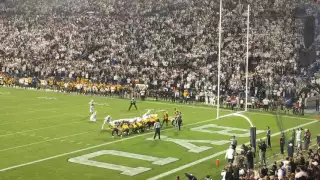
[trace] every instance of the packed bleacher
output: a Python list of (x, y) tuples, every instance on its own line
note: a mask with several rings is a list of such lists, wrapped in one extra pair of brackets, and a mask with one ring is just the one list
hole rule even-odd
[[(59, 81), (76, 83), (76, 79), (85, 79), (92, 83), (101, 83), (111, 85), (123, 85), (143, 84), (148, 86), (148, 93), (163, 99), (183, 97), (186, 89), (192, 100), (205, 101), (204, 95), (213, 96), (217, 93), (217, 77), (219, 1), (200, 0), (162, 1), (151, 0), (147, 2), (134, 0), (129, 2), (123, 0), (106, 2), (98, 0), (37, 1), (31, 0), (18, 2), (11, 0), (6, 0), (0, 4), (1, 27), (0, 38), (0, 64), (2, 73), (12, 78), (33, 77), (43, 80), (54, 78), (53, 86)], [(221, 70), (221, 91), (223, 95), (237, 95), (244, 97), (245, 79), (246, 39), (247, 4), (251, 7), (250, 18), (249, 57), (251, 64), (255, 64), (251, 69), (249, 80), (250, 96), (257, 97), (296, 97), (305, 85), (305, 81), (297, 75), (303, 72), (296, 60), (297, 56), (296, 49), (297, 42), (296, 38), (294, 12), (297, 1), (236, 1), (228, 0), (223, 2)]]
[[(119, 95), (128, 98), (133, 92), (137, 96), (150, 96), (160, 99), (187, 103), (197, 101), (216, 103), (217, 79), (219, 0), (151, 0), (147, 1), (133, 0), (129, 1), (123, 0), (112, 1), (92, 0), (26, 0), (22, 1), (2, 0), (0, 4), (0, 66), (1, 76), (0, 83), (10, 86), (21, 86), (39, 88), (51, 88), (64, 91), (89, 92), (106, 95)], [(241, 1), (223, 0), (221, 56), (221, 93), (227, 106), (234, 98), (238, 104), (243, 100), (245, 88), (245, 77), (247, 4), (251, 9), (250, 15), (249, 58), (252, 65), (249, 75), (250, 98), (266, 99), (264, 98), (277, 99), (299, 97), (301, 91), (308, 83), (302, 75), (306, 75), (308, 70), (319, 71), (319, 62), (315, 62), (309, 67), (301, 67), (297, 60), (297, 46), (301, 43), (296, 32), (295, 11), (298, 1), (247, 0)], [(319, 150), (303, 162), (290, 161), (290, 169), (286, 175), (291, 179), (300, 179), (304, 176), (319, 178)], [(317, 81), (316, 77), (311, 76), (311, 81)], [(230, 166), (226, 168), (226, 172), (234, 168)], [(279, 173), (273, 174), (281, 180)], [(304, 97), (313, 95), (313, 92)], [(299, 104), (303, 103), (300, 97)], [(211, 101), (206, 97), (212, 97)]]

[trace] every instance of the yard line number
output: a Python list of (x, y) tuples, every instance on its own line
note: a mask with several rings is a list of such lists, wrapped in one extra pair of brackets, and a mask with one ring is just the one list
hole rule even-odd
[[(161, 166), (169, 164), (178, 161), (179, 159), (171, 157), (166, 157), (164, 158), (127, 152), (114, 150), (102, 150), (99, 151), (69, 159), (68, 161), (74, 163), (101, 168), (118, 171), (123, 175), (134, 176), (143, 173), (152, 169), (153, 168), (147, 167), (130, 167), (122, 165), (101, 162), (91, 159), (103, 155), (110, 155), (117, 156), (134, 159), (142, 160), (152, 162), (152, 164)], [(199, 153), (203, 152), (212, 148), (212, 146), (198, 146), (192, 143), (201, 143), (215, 145), (223, 145), (229, 143), (229, 140), (200, 140), (180, 139), (176, 139), (164, 136), (162, 139), (163, 141), (172, 142), (187, 149), (188, 152), (193, 153)], [(215, 124), (209, 124), (189, 129), (193, 131), (204, 133), (216, 134), (241, 137), (249, 137), (250, 133), (248, 129), (236, 128), (223, 126), (219, 126)], [(261, 131), (257, 131), (257, 134), (264, 132), (260, 130)], [(153, 140), (152, 138), (148, 138), (145, 140)]]

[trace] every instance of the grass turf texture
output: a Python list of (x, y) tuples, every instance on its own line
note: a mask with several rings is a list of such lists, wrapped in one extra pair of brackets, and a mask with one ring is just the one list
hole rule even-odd
[[(114, 140), (109, 131), (100, 131), (103, 118), (107, 115), (111, 115), (113, 119), (128, 118), (139, 116), (146, 112), (145, 109), (168, 110), (171, 116), (175, 107), (184, 114), (184, 126), (180, 132), (170, 126), (164, 128), (162, 135), (177, 139), (208, 140), (229, 140), (230, 136), (191, 131), (192, 128), (208, 124), (248, 129), (249, 125), (246, 120), (239, 117), (231, 116), (216, 120), (216, 109), (207, 107), (198, 106), (178, 105), (169, 103), (153, 102), (137, 102), (138, 111), (134, 110), (128, 111), (129, 101), (125, 100), (100, 97), (93, 97), (41, 91), (29, 91), (20, 89), (0, 88), (0, 180), (14, 180), (18, 179), (33, 180), (69, 180), (73, 179), (82, 180), (88, 179), (93, 180), (105, 179), (116, 180), (135, 179), (139, 180), (148, 179), (227, 149), (229, 144), (219, 146), (203, 143), (193, 143), (199, 146), (209, 146), (213, 148), (200, 153), (191, 153), (185, 148), (172, 142), (162, 141), (149, 141), (145, 139), (152, 137), (153, 133), (146, 132), (137, 136), (133, 134), (120, 140), (117, 136)], [(151, 162), (126, 158), (112, 155), (95, 157), (93, 160), (132, 167), (147, 167), (153, 169), (134, 176), (121, 175), (119, 171), (110, 170), (68, 162), (68, 159), (102, 150), (115, 150), (164, 158), (169, 157), (178, 158), (179, 160), (163, 166), (155, 165)], [(222, 165), (226, 163), (224, 159), (224, 153), (221, 155), (175, 172), (159, 179), (174, 179), (178, 175), (184, 179), (184, 172), (195, 174), (200, 180), (207, 175), (211, 175), (213, 179), (220, 179), (220, 173), (223, 166), (215, 167), (215, 159), (220, 159)], [(275, 115), (270, 113), (252, 112), (243, 113), (250, 118), (258, 130), (265, 130), (269, 125), (273, 134), (280, 131)], [(305, 117), (281, 116), (282, 128), (287, 129), (311, 122), (315, 119), (314, 116)], [(98, 112), (96, 123), (89, 123), (89, 102), (92, 99), (104, 105), (94, 107)], [(279, 151), (278, 135), (272, 138), (272, 150), (268, 149), (267, 155), (271, 156)], [(309, 129), (316, 134), (320, 126), (320, 123), (316, 122), (304, 127)], [(11, 169), (5, 170), (6, 168), (40, 160), (49, 157), (56, 157), (46, 160)], [(249, 141), (249, 137), (243, 138), (238, 138), (238, 145)], [(229, 110), (221, 110), (220, 115), (231, 114)], [(55, 97), (55, 101), (38, 97)], [(257, 138), (265, 137), (265, 133), (260, 133)], [(88, 150), (74, 152), (84, 148)], [(159, 112), (160, 117), (162, 121), (162, 112)], [(290, 136), (291, 132), (286, 134)], [(208, 128), (214, 130), (216, 128)], [(65, 154), (71, 152), (75, 153)]]

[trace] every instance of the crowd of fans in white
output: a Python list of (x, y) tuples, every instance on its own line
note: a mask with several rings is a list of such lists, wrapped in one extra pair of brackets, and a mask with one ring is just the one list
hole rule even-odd
[[(160, 1), (156, 0), (142, 1), (133, 0), (129, 1), (119, 0), (115, 1), (83, 0), (43, 0), (37, 1), (33, 0), (23, 1), (7, 0), (0, 4), (0, 14), (1, 18), (0, 29), (0, 63), (2, 67), (2, 71), (10, 74), (47, 77), (51, 76), (71, 78), (79, 77), (87, 77), (94, 81), (113, 83), (128, 83), (127, 78), (135, 78), (151, 87), (161, 88), (178, 87), (202, 89), (213, 89), (217, 87), (217, 70), (219, 1), (205, 0), (176, 0)], [(222, 89), (233, 91), (245, 88), (245, 80), (247, 4), (251, 5), (249, 48), (250, 58), (258, 64), (254, 72), (250, 76), (250, 87), (260, 87), (273, 91), (292, 91), (299, 87), (299, 80), (295, 75), (300, 70), (296, 62), (294, 22), (292, 14), (296, 1), (286, 1), (224, 0), (222, 16), (222, 52), (221, 56), (222, 68)]]
[[(218, 32), (219, 14), (219, 0), (150, 0), (146, 1), (132, 0), (112, 0), (108, 1), (96, 0), (26, 0), (20, 1), (6, 0), (0, 2), (0, 71), (11, 76), (35, 76), (43, 78), (52, 77), (68, 79), (74, 79), (80, 77), (88, 78), (94, 82), (130, 84), (131, 79), (136, 79), (154, 89), (181, 88), (185, 89), (194, 88), (200, 91), (215, 90), (217, 85)], [(221, 60), (222, 66), (221, 85), (223, 90), (236, 92), (245, 88), (246, 35), (247, 11), (247, 4), (251, 6), (250, 19), (249, 53), (252, 63), (258, 63), (253, 72), (249, 77), (249, 86), (254, 89), (252, 96), (257, 96), (257, 89), (267, 89), (267, 95), (274, 93), (280, 95), (297, 92), (305, 85), (303, 80), (296, 75), (301, 73), (301, 69), (296, 61), (298, 40), (296, 39), (295, 22), (293, 14), (297, 1), (247, 0), (223, 0), (222, 25)]]

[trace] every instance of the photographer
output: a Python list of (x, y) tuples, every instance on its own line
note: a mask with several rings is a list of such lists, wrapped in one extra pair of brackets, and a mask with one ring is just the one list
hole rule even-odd
[(185, 176), (189, 179), (187, 180), (197, 180), (197, 179), (194, 175), (186, 173), (185, 172)]
[(266, 164), (266, 152), (267, 146), (265, 142), (265, 141), (260, 140), (258, 143), (259, 151), (260, 162), (263, 164)]

